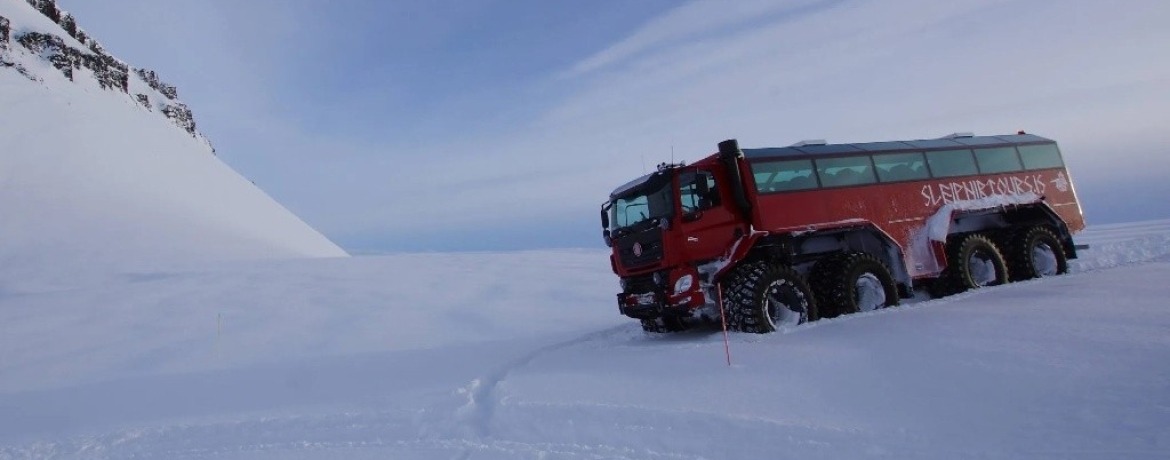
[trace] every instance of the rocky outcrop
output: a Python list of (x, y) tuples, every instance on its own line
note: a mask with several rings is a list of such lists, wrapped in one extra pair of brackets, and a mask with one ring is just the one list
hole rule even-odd
[(11, 41), (11, 24), (9, 19), (0, 16), (0, 68), (13, 68), (21, 75), (33, 81), (38, 81), (38, 78), (32, 74), (23, 66), (11, 59), (8, 53)]
[(191, 110), (184, 103), (177, 103), (173, 104), (163, 104), (161, 111), (176, 125), (185, 130), (192, 135), (196, 135), (196, 124)]
[(173, 86), (161, 81), (154, 71), (143, 69), (136, 69), (136, 73), (152, 88), (159, 92), (169, 99), (173, 100), (177, 99), (177, 89)]
[(74, 77), (74, 71), (83, 68), (91, 69), (102, 88), (109, 89), (117, 88), (123, 92), (128, 92), (129, 66), (106, 53), (99, 43), (88, 36), (78, 25), (74, 17), (60, 9), (53, 0), (28, 0), (28, 3), (49, 19), (63, 28), (67, 34), (89, 48), (90, 53), (68, 46), (61, 37), (49, 34), (30, 32), (17, 37), (17, 41), (25, 47), (47, 59), (71, 81)]
[(29, 4), (39, 11), (44, 15), (55, 22), (59, 23), (62, 13), (55, 3), (55, 0), (27, 0)]
[(109, 55), (94, 53), (87, 53), (69, 46), (58, 36), (36, 32), (29, 32), (19, 36), (17, 40), (21, 45), (47, 59), (69, 79), (73, 80), (75, 71), (84, 68), (91, 70), (101, 87), (105, 89), (117, 89), (123, 92), (128, 92), (129, 67), (124, 63)]
[(135, 96), (140, 105), (141, 105), (149, 111), (153, 111), (153, 108), (148, 96), (140, 93)]
[(154, 71), (143, 69), (133, 69), (133, 73), (142, 79), (146, 84), (168, 100), (152, 103), (146, 94), (130, 94), (131, 67), (111, 55), (94, 39), (81, 29), (72, 15), (60, 9), (54, 0), (26, 0), (33, 8), (58, 25), (70, 36), (83, 45), (83, 50), (72, 46), (59, 36), (47, 33), (31, 32), (13, 35), (10, 21), (0, 16), (0, 67), (15, 67), (21, 74), (34, 80), (38, 79), (4, 53), (13, 41), (47, 60), (68, 79), (74, 81), (79, 70), (89, 69), (103, 89), (117, 90), (133, 98), (148, 111), (152, 111), (155, 106), (177, 126), (196, 137), (200, 137), (195, 128), (196, 124), (191, 110), (178, 99), (177, 88), (162, 81)]
[(27, 0), (28, 3), (48, 18), (62, 27), (69, 35), (80, 42), (91, 50), (100, 54), (105, 54), (104, 49), (96, 41), (92, 39), (78, 26), (75, 18), (68, 13), (63, 11), (56, 5), (55, 0)]
[(6, 18), (0, 16), (0, 48), (6, 48), (10, 40), (10, 21)]

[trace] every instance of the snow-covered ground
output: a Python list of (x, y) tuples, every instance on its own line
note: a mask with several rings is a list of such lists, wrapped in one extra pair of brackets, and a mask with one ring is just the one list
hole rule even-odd
[(48, 274), (0, 280), (0, 459), (48, 458), (273, 459), (332, 458), (474, 459), (987, 458), (1170, 458), (1170, 303), (1170, 220), (1092, 227), (1077, 240), (1091, 245), (1069, 275), (991, 288), (942, 299), (809, 324), (771, 335), (732, 334), (730, 368), (717, 330), (658, 336), (642, 334), (636, 322), (619, 316), (612, 298), (616, 283), (602, 250), (456, 254), (416, 254), (353, 258), (188, 265), (170, 270), (113, 273), (63, 280)]

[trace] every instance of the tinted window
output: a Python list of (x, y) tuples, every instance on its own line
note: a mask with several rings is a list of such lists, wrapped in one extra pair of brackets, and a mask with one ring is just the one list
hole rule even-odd
[(976, 149), (975, 153), (980, 172), (986, 174), (990, 174), (1020, 171), (1022, 167), (1014, 147), (1003, 147), (997, 148)]
[(816, 159), (817, 170), (822, 185), (826, 187), (845, 186), (876, 183), (876, 181), (870, 159), (868, 155), (865, 156), (821, 159)]
[(1043, 145), (1036, 145), (1020, 146), (1018, 149), (1025, 168), (1030, 170), (1037, 169), (1053, 168), (1064, 167), (1056, 144), (1045, 144)]
[(812, 160), (795, 160), (753, 163), (752, 167), (758, 192), (786, 191), (812, 189), (818, 186), (813, 172)]
[(903, 181), (925, 179), (929, 177), (923, 154), (918, 152), (910, 153), (879, 155), (874, 155), (873, 159), (879, 179), (883, 182)]
[(926, 152), (927, 161), (933, 177), (949, 177), (967, 175), (974, 175), (978, 173), (974, 159), (970, 150), (949, 150), (945, 151)]

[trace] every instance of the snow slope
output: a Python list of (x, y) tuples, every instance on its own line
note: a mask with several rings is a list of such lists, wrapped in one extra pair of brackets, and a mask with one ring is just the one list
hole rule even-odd
[[(70, 47), (81, 45), (22, 0), (0, 0), (0, 15), (11, 20), (12, 39), (0, 54), (16, 66), (0, 67), (0, 217), (0, 272), (51, 272), (61, 275), (61, 270), (164, 265), (183, 261), (342, 256), (346, 253), (218, 160), (206, 143), (171, 124), (168, 119), (140, 105), (123, 91), (102, 89), (87, 68), (75, 69), (72, 82), (48, 62), (16, 42), (17, 35), (35, 31), (61, 36)], [(130, 89), (140, 92), (148, 89), (138, 75), (130, 72)]]
[(1170, 286), (1170, 220), (1090, 228), (1077, 241), (1091, 244), (1070, 275), (1003, 286), (805, 325), (772, 335), (731, 334), (732, 367), (726, 365), (721, 333), (709, 330), (662, 336), (642, 334), (636, 322), (618, 316), (612, 296), (616, 286), (603, 251), (551, 251), (491, 254), (419, 254), (342, 259), (217, 263), (171, 271), (126, 272), (52, 286), (43, 280), (13, 280), (21, 288), (0, 292), (0, 459), (52, 458), (281, 459), (340, 458), (578, 459), (869, 458), (1170, 458)]

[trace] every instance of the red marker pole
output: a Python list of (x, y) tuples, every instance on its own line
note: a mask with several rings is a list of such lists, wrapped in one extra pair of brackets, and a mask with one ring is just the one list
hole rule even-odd
[(732, 366), (727, 328), (726, 318), (724, 313), (725, 309), (722, 294), (721, 284), (718, 282), (716, 286), (717, 290), (717, 297), (719, 305), (725, 345), (725, 351), (727, 363), (729, 367)]

